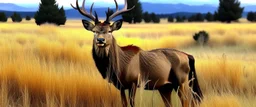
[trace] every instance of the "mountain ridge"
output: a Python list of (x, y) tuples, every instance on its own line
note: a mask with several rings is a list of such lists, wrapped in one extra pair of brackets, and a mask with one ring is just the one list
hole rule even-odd
[[(189, 5), (180, 3), (176, 4), (172, 4), (156, 3), (151, 3), (143, 2), (142, 4), (142, 8), (144, 11), (145, 13), (145, 10), (150, 13), (155, 12), (153, 13), (160, 14), (173, 14), (173, 16), (175, 16), (181, 14), (185, 16), (189, 16), (192, 14), (197, 13), (201, 13), (206, 14), (204, 13), (210, 12), (212, 13), (217, 10), (217, 6), (207, 4), (201, 5)], [(22, 13), (22, 17), (24, 17), (26, 15), (33, 16), (37, 10), (38, 9), (34, 9), (22, 7), (14, 4), (8, 3), (0, 3), (0, 11), (3, 11), (7, 13), (7, 16), (9, 16), (15, 11), (19, 13)], [(79, 12), (71, 8), (67, 8), (69, 9), (65, 9), (65, 11), (67, 18), (73, 18), (71, 19), (78, 18), (84, 18)], [(95, 11), (97, 11), (99, 17), (105, 17), (105, 11), (108, 9), (105, 7), (97, 7), (99, 8), (94, 8)], [(256, 5), (247, 5), (245, 8), (243, 16), (244, 18), (247, 14), (247, 12), (252, 11), (256, 11)], [(3, 9), (3, 7), (11, 7), (7, 9), (8, 8)], [(123, 6), (123, 5), (119, 7), (122, 8)], [(14, 7), (16, 6), (17, 8)]]
[[(161, 3), (156, 3), (142, 2), (142, 6), (143, 10), (145, 10), (149, 12), (154, 12), (158, 14), (164, 13), (162, 14), (168, 13), (185, 12), (201, 12), (199, 13), (214, 12), (217, 8), (218, 6), (212, 4), (194, 5), (190, 5), (181, 3), (175, 4), (167, 3), (169, 4)], [(17, 11), (28, 12), (37, 11), (37, 8), (29, 8), (20, 6), (15, 4), (9, 3), (0, 3), (0, 10), (9, 11)], [(244, 11), (248, 12), (249, 11), (256, 11), (256, 5), (241, 5), (246, 8), (245, 9)], [(70, 7), (63, 7), (67, 9), (64, 10), (68, 10), (73, 9), (69, 6)], [(106, 8), (108, 6), (103, 6), (105, 7), (100, 7), (94, 9), (102, 8)], [(112, 6), (115, 4), (111, 5), (111, 8), (115, 8)], [(160, 7), (162, 8), (159, 8)]]

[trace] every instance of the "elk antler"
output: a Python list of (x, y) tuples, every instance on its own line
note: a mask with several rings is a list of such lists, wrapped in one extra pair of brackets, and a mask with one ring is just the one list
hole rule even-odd
[[(96, 22), (98, 22), (98, 18), (97, 17), (95, 19), (95, 17), (92, 13), (92, 8), (93, 10), (94, 3), (92, 4), (90, 10), (90, 15), (85, 9), (85, 0), (83, 0), (83, 4), (81, 8), (79, 7), (78, 0), (76, 0), (76, 7), (71, 4), (71, 5), (74, 9), (79, 11), (80, 13), (86, 17), (87, 17)], [(96, 12), (95, 11), (96, 16), (97, 16)]]
[(125, 12), (127, 12), (135, 8), (135, 6), (131, 7), (133, 8), (127, 9), (128, 7), (127, 0), (125, 0), (124, 8), (121, 10), (118, 9), (118, 4), (116, 0), (114, 0), (115, 2), (116, 8), (116, 12), (114, 13), (109, 17), (108, 17), (106, 21), (109, 22), (114, 18), (119, 15)]

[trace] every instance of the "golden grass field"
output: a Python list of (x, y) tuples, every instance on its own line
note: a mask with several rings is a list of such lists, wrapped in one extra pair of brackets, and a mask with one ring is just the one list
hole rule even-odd
[[(37, 26), (33, 21), (18, 23), (0, 23), (0, 107), (82, 107), (120, 107), (121, 104), (119, 92), (110, 84), (103, 80), (96, 68), (92, 59), (91, 52), (93, 34), (85, 30), (82, 25), (81, 21), (75, 20), (68, 20), (65, 26), (57, 27), (51, 25)], [(116, 39), (119, 45), (123, 46), (133, 44), (138, 46), (145, 50), (149, 50), (157, 48), (173, 48), (178, 49), (193, 55), (196, 59), (196, 68), (201, 88), (205, 97), (200, 107), (256, 107), (256, 101), (256, 24), (244, 22), (242, 23), (225, 24), (219, 23), (172, 23), (150, 24), (135, 24), (137, 25), (124, 24), (122, 29), (114, 33)], [(136, 96), (136, 105), (140, 107), (162, 107), (163, 103), (158, 91), (145, 91), (140, 88)], [(197, 46), (195, 42), (192, 38), (192, 35), (201, 30), (206, 30), (210, 35), (210, 40), (207, 47)], [(173, 93), (173, 103), (176, 107), (180, 106), (179, 100), (176, 93)]]

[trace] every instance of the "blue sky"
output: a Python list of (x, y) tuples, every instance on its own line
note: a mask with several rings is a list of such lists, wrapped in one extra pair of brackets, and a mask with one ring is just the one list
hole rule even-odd
[[(219, 0), (139, 0), (142, 2), (160, 3), (172, 3), (174, 4), (181, 3), (195, 5), (208, 4), (217, 5)], [(0, 0), (0, 3), (13, 3), (21, 6), (28, 7), (37, 7), (40, 0)], [(96, 6), (114, 6), (114, 1), (112, 0), (86, 0), (86, 2), (90, 3), (95, 2)], [(66, 7), (70, 7), (70, 3), (75, 3), (76, 0), (58, 0), (56, 1), (60, 4), (58, 5), (64, 5)], [(246, 5), (247, 4), (256, 4), (256, 0), (240, 0), (242, 4)], [(124, 0), (117, 0), (119, 4), (123, 4)], [(83, 0), (78, 0), (81, 1)]]

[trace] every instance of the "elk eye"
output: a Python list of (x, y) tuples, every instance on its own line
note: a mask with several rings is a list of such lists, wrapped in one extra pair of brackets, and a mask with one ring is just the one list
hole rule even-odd
[(110, 33), (112, 33), (112, 31), (107, 32)]

